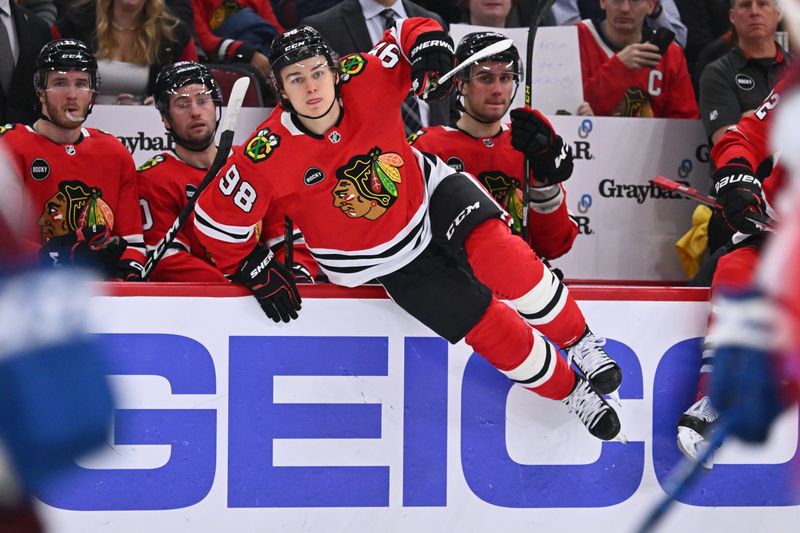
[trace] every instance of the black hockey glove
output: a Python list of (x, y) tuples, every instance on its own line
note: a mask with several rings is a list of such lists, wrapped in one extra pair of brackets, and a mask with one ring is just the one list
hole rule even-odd
[(295, 284), (293, 274), (281, 263), (275, 259), (272, 251), (267, 247), (257, 244), (253, 251), (243, 260), (238, 269), (231, 279), (248, 287), (256, 298), (265, 314), (275, 322), (287, 322), (298, 317), (297, 311), (301, 309), (301, 298)]
[(758, 229), (754, 223), (747, 220), (746, 214), (766, 216), (766, 207), (762, 192), (761, 182), (754, 174), (750, 165), (747, 161), (741, 158), (737, 158), (717, 170), (713, 175), (717, 203), (721, 205), (721, 209), (715, 210), (714, 216), (718, 217), (724, 225), (735, 231), (747, 234), (757, 233)]
[(114, 277), (123, 281), (137, 282), (144, 281), (143, 274), (144, 266), (137, 261), (129, 259), (117, 261), (114, 270)]
[(112, 236), (105, 225), (91, 225), (66, 234), (50, 238), (42, 247), (39, 252), (40, 263), (46, 266), (59, 267), (71, 265), (101, 269), (107, 276), (114, 276), (117, 262), (127, 247), (127, 242), (120, 237)]
[(292, 273), (293, 273), (295, 282), (300, 283), (309, 283), (313, 284), (314, 282), (312, 275), (306, 267), (299, 263), (294, 263), (292, 266)]
[(513, 147), (524, 154), (530, 161), (536, 186), (549, 185), (565, 181), (571, 176), (573, 169), (573, 158), (571, 149), (555, 131), (547, 119), (539, 111), (526, 107), (513, 109), (510, 114), (511, 120), (511, 142)]
[(450, 92), (453, 86), (453, 78), (449, 79), (442, 84), (438, 85), (438, 78), (453, 68), (454, 54), (453, 42), (449, 35), (440, 31), (422, 33), (417, 39), (409, 54), (411, 65), (412, 89), (417, 96), (426, 101), (436, 101), (445, 98)]

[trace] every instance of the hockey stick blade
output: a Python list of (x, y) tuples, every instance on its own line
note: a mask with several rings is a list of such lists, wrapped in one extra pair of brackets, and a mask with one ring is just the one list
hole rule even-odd
[(167, 249), (172, 243), (191, 215), (200, 194), (215, 177), (226, 161), (233, 144), (233, 139), (236, 125), (243, 101), (250, 84), (250, 78), (242, 77), (235, 82), (232, 88), (224, 116), (222, 120), (222, 129), (216, 155), (204, 178), (197, 187), (195, 194), (190, 198), (167, 232), (148, 256), (142, 274), (142, 279), (147, 280), (155, 267), (163, 257)]
[(703, 468), (703, 464), (707, 462), (715, 451), (722, 445), (729, 435), (732, 424), (730, 418), (722, 417), (717, 422), (716, 428), (702, 453), (696, 459), (684, 458), (675, 468), (664, 484), (665, 495), (650, 511), (635, 533), (651, 533), (676, 500), (692, 485)]
[(504, 39), (488, 46), (469, 57), (454, 68), (441, 76), (437, 80), (433, 81), (429, 87), (425, 92), (423, 99), (427, 98), (428, 93), (434, 90), (440, 85), (470, 65), (481, 60), (509, 49), (514, 44), (512, 39)]
[[(531, 16), (527, 39), (526, 48), (525, 83), (524, 106), (532, 108), (532, 79), (534, 44), (536, 34), (546, 12), (548, 12), (556, 0), (539, 0), (535, 6)], [(521, 236), (527, 240), (528, 224), (528, 208), (530, 197), (530, 187), (531, 165), (530, 159), (527, 156), (523, 158), (522, 190), (523, 188), (523, 205), (521, 227)]]
[[(688, 198), (696, 200), (702, 204), (715, 209), (720, 209), (722, 208), (712, 197), (702, 194), (694, 188), (663, 176), (657, 176), (650, 181), (653, 185), (666, 190), (680, 194)], [(759, 214), (746, 214), (745, 218), (752, 223), (759, 229), (763, 231), (774, 231), (774, 224), (770, 218)]]

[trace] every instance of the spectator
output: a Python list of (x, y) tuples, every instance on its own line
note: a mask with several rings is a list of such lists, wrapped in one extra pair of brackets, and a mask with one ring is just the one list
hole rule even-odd
[(50, 26), (54, 25), (57, 18), (57, 8), (53, 0), (18, 0), (18, 3), (26, 7)]
[(190, 31), (165, 5), (164, 0), (136, 0), (129, 2), (118, 0), (81, 0), (58, 21), (58, 29), (62, 36), (78, 39), (89, 44), (97, 56), (99, 73), (103, 83), (96, 100), (98, 104), (144, 104), (153, 92), (155, 78), (162, 64), (174, 63), (179, 60), (197, 60), (197, 55)]
[[(397, 20), (413, 17), (423, 17), (435, 19), (446, 32), (447, 26), (439, 16), (407, 0), (343, 0), (342, 2), (323, 12), (303, 20), (301, 24), (308, 25), (318, 30), (340, 56), (361, 52), (367, 52), (382, 38), (385, 30), (392, 27)], [(458, 119), (454, 99), (428, 103), (419, 101), (416, 97), (411, 96), (404, 102), (402, 112), (407, 133), (412, 133), (427, 125), (449, 125)]]
[(270, 71), (268, 59), (269, 46), (275, 36), (283, 30), (268, 0), (192, 0), (194, 15), (194, 24), (201, 47), (213, 62), (242, 62), (251, 64), (267, 79)]
[(0, 129), (0, 150), (5, 149), (30, 198), (30, 207), (38, 216), (40, 250), (39, 258), (43, 265), (55, 267), (73, 265), (98, 267), (110, 279), (140, 280), (145, 254), (134, 163), (130, 154), (113, 135), (83, 125), (93, 106), (98, 83), (96, 60), (84, 43), (69, 38), (47, 43), (40, 53), (33, 79), (38, 98), (36, 110), (42, 115), (31, 127), (12, 126)]
[(503, 28), (508, 26), (508, 19), (516, 0), (459, 0), (458, 5), (461, 9), (463, 22), (473, 25), (482, 26)]
[(37, 53), (52, 37), (47, 24), (38, 18), (29, 10), (13, 1), (0, 0), (0, 124), (13, 123), (22, 123), (29, 124), (38, 118), (34, 110), (35, 100), (35, 93), (33, 85), (33, 75)]
[[(603, 9), (599, 0), (557, 0), (544, 20), (547, 25), (555, 25), (560, 26), (577, 24), (580, 20), (593, 19), (601, 19), (603, 15)], [(655, 6), (648, 14), (648, 20), (653, 28), (668, 28), (676, 35), (675, 39), (681, 46), (685, 46), (687, 39), (687, 29), (682, 19), (674, 0), (656, 0)], [(530, 1), (526, 7), (521, 9), (523, 25), (527, 26), (530, 19)]]
[(698, 110), (682, 49), (675, 42), (669, 43), (662, 56), (657, 45), (648, 42), (654, 35), (652, 30), (645, 25), (645, 17), (654, 9), (656, 0), (601, 0), (601, 5), (607, 14), (603, 21), (590, 20), (579, 22), (578, 27), (584, 97), (595, 114), (601, 116), (655, 117), (662, 118), (697, 118)]
[[(222, 102), (220, 90), (209, 69), (195, 62), (180, 62), (163, 68), (157, 79), (155, 90), (155, 102), (165, 127), (175, 140), (175, 150), (157, 155), (146, 162), (138, 169), (140, 202), (145, 219), (144, 236), (148, 248), (154, 248), (164, 236), (187, 203), (190, 193), (194, 194), (217, 154), (217, 147), (214, 142), (217, 115)], [(195, 233), (192, 215), (149, 277), (151, 281), (226, 282), (227, 278), (211, 264)], [(285, 228), (283, 214), (274, 210), (261, 224), (262, 237), (268, 238), (277, 256), (284, 262)], [(318, 270), (302, 242), (296, 242), (292, 256), (294, 276), (309, 282)]]
[(738, 40), (731, 50), (705, 68), (700, 80), (700, 110), (705, 130), (714, 145), (729, 127), (737, 123), (743, 114), (758, 108), (784, 73), (791, 59), (787, 52), (775, 41), (775, 35), (781, 12), (775, 0), (732, 0), (729, 16)]

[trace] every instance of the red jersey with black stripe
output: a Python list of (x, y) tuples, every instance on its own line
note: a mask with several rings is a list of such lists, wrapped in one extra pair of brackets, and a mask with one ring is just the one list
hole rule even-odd
[[(504, 123), (495, 136), (484, 138), (477, 138), (458, 128), (439, 126), (426, 128), (409, 137), (409, 142), (420, 151), (434, 154), (456, 170), (472, 174), (492, 195), (506, 212), (512, 215), (512, 230), (519, 235), (521, 231), (522, 203), (521, 176), (523, 169), (523, 154), (512, 147), (510, 126)], [(561, 206), (547, 214), (528, 209), (529, 230), (528, 241), (538, 256), (548, 259), (560, 257), (570, 249), (578, 233), (577, 225), (570, 219), (566, 204), (562, 199)]]
[(596, 115), (601, 116), (653, 117), (662, 118), (699, 118), (699, 113), (684, 54), (679, 45), (672, 42), (655, 68), (629, 69), (616, 55), (619, 50), (605, 38), (595, 21), (585, 20), (578, 23), (578, 33), (584, 97)]
[(232, 272), (252, 249), (255, 241), (255, 226), (271, 208), (288, 214), (303, 233), (309, 251), (332, 283), (355, 286), (398, 269), (412, 261), (430, 242), (431, 231), (428, 213), (428, 183), (436, 163), (425, 158), (407, 143), (399, 107), (410, 89), (410, 66), (407, 56), (416, 39), (424, 32), (441, 30), (438, 24), (430, 19), (411, 18), (400, 21), (370, 53), (350, 55), (342, 59), (343, 76), (339, 87), (342, 109), (338, 122), (321, 136), (307, 131), (295, 116), (278, 106), (270, 116), (229, 159), (216, 181), (201, 194), (195, 210), (195, 223), (200, 240), (212, 254), (218, 267), (226, 273)]
[(110, 228), (112, 235), (123, 237), (129, 243), (121, 258), (144, 263), (145, 253), (137, 187), (136, 168), (131, 155), (113, 135), (94, 128), (82, 128), (78, 141), (73, 144), (59, 144), (36, 132), (32, 127), (18, 124), (0, 127), (0, 145), (9, 157), (29, 196), (31, 214), (38, 228), (33, 239), (41, 245), (52, 237), (66, 234), (86, 225), (101, 224)]
[[(139, 167), (139, 191), (143, 214), (144, 237), (148, 250), (154, 249), (170, 228), (177, 217), (196, 192), (207, 171), (190, 165), (171, 152), (165, 152), (150, 159)], [(208, 254), (196, 236), (192, 215), (168, 249), (150, 276), (151, 281), (172, 281), (195, 282), (228, 281), (223, 273), (211, 264)], [(284, 258), (285, 227), (283, 214), (271, 210), (262, 222), (260, 230), (262, 240), (275, 249), (280, 261)], [(319, 271), (304, 246), (301, 236), (298, 231), (294, 241), (293, 262), (302, 265), (313, 277)]]

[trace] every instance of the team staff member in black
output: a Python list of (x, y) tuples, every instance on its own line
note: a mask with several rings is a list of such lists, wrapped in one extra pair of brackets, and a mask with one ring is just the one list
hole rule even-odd
[(774, 0), (731, 0), (729, 17), (738, 37), (737, 42), (729, 52), (707, 66), (703, 72), (700, 83), (700, 113), (708, 136), (714, 145), (730, 126), (738, 122), (743, 114), (759, 107), (777, 82), (782, 76), (791, 60), (789, 55), (774, 39), (780, 15), (780, 9)]

